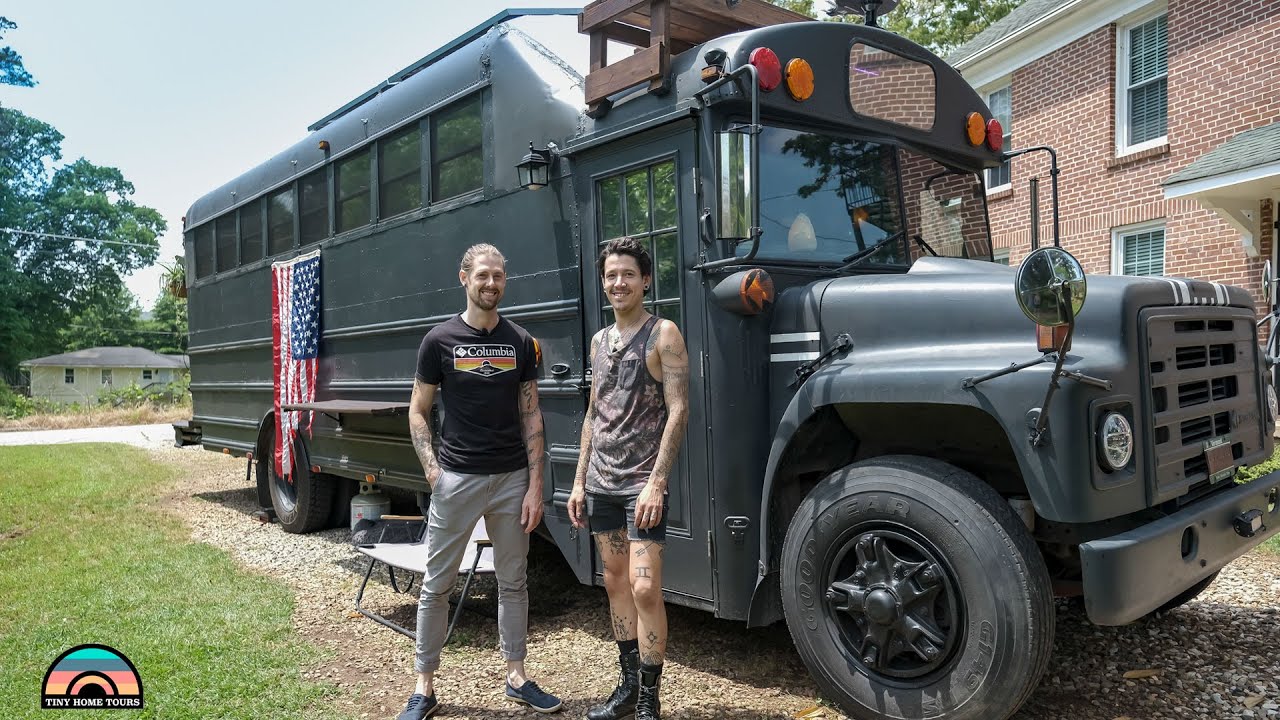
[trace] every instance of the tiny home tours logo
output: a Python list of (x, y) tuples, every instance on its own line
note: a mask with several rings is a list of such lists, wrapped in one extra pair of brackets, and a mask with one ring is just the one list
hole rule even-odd
[(96, 644), (86, 644), (71, 648), (58, 657), (47, 671), (42, 689), (41, 705), (42, 709), (143, 709), (143, 691), (142, 682), (133, 663), (120, 652), (108, 646)]

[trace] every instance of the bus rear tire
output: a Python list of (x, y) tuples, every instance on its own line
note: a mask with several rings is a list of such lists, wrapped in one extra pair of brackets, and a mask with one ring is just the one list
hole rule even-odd
[(1013, 714), (1034, 691), (1049, 662), (1054, 634), (1054, 610), (1049, 576), (1036, 546), (1011, 508), (994, 490), (969, 473), (937, 460), (910, 456), (888, 456), (852, 464), (824, 478), (801, 503), (788, 530), (782, 553), (781, 591), (785, 618), (797, 649), (820, 687), (852, 718), (871, 720), (930, 717), (948, 720), (1000, 720)]
[(329, 523), (333, 501), (334, 485), (330, 478), (311, 471), (306, 443), (301, 435), (297, 436), (293, 444), (292, 482), (277, 473), (274, 462), (276, 442), (273, 432), (270, 444), (270, 452), (265, 459), (268, 466), (268, 480), (271, 499), (278, 521), (286, 532), (300, 534), (325, 529)]

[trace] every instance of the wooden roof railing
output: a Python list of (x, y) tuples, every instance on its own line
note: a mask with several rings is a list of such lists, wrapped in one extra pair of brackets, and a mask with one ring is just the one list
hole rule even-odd
[[(590, 117), (602, 117), (609, 109), (609, 96), (631, 87), (646, 83), (650, 92), (663, 93), (669, 90), (670, 56), (717, 37), (745, 30), (784, 23), (811, 20), (805, 16), (774, 5), (764, 0), (595, 0), (586, 5), (579, 17), (579, 32), (590, 37), (590, 71), (586, 77), (585, 97)], [(639, 48), (633, 55), (608, 64), (606, 43), (610, 40)]]

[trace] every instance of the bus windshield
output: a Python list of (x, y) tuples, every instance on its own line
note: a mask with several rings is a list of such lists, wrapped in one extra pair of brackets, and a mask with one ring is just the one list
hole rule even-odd
[(926, 157), (878, 143), (766, 126), (760, 137), (760, 213), (763, 232), (757, 258), (839, 266), (856, 260), (859, 267), (905, 268), (922, 253), (991, 260), (981, 179), (973, 174), (956, 175)]

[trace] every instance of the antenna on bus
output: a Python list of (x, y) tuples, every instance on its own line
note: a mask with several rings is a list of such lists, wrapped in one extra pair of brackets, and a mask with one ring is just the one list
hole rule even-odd
[(879, 27), (877, 20), (879, 16), (892, 11), (899, 4), (899, 0), (833, 0), (833, 8), (827, 12), (829, 16), (858, 15), (864, 17), (866, 26)]

